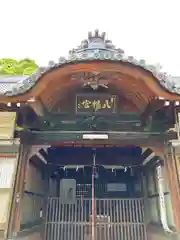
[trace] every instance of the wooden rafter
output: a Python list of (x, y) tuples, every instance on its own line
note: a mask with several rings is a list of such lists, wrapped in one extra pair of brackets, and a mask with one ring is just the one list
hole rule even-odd
[[(129, 64), (118, 63), (98, 62), (88, 62), (90, 63), (85, 63), (71, 64), (67, 65), (62, 68), (61, 67), (53, 69), (53, 70), (48, 72), (40, 77), (40, 80), (36, 83), (32, 89), (20, 95), (14, 96), (9, 97), (1, 95), (0, 98), (0, 102), (21, 102), (26, 101), (33, 96), (36, 98), (40, 96), (46, 88), (49, 91), (55, 89), (59, 86), (61, 86), (67, 82), (67, 77), (71, 75), (76, 72), (89, 72), (93, 71), (100, 72), (114, 72), (121, 73), (124, 77), (126, 79), (125, 82), (130, 83), (129, 79), (132, 78), (134, 83), (140, 83), (139, 88), (142, 85), (146, 85), (149, 90), (156, 96), (161, 96), (166, 99), (173, 100), (180, 100), (180, 96), (168, 92), (163, 89), (158, 83), (153, 76), (139, 68), (133, 66)], [(120, 87), (122, 86), (122, 81), (116, 80)], [(129, 85), (129, 88), (133, 88), (133, 86)]]

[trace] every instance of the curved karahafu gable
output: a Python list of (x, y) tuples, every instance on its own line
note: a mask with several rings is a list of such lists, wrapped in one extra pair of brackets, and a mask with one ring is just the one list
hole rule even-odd
[(159, 66), (150, 65), (146, 64), (145, 60), (138, 60), (131, 56), (125, 55), (124, 51), (115, 47), (110, 40), (106, 40), (105, 33), (100, 34), (97, 29), (94, 34), (89, 33), (87, 40), (82, 41), (79, 47), (70, 51), (68, 58), (62, 57), (59, 58), (59, 62), (57, 63), (50, 61), (48, 67), (39, 67), (35, 73), (14, 85), (8, 91), (4, 92), (4, 95), (9, 96), (14, 96), (25, 93), (33, 87), (42, 75), (43, 75), (54, 69), (59, 68), (67, 64), (75, 64), (81, 62), (103, 61), (114, 62), (122, 62), (131, 64), (132, 66), (139, 67), (151, 73), (154, 77), (165, 89), (171, 93), (180, 94), (180, 78), (173, 77), (165, 73), (160, 72)]

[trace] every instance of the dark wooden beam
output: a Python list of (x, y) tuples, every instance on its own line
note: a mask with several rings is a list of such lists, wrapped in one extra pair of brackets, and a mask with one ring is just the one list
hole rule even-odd
[(21, 111), (21, 109), (25, 106), (23, 102), (21, 103), (13, 103), (9, 102), (7, 103), (0, 103), (0, 111), (3, 112), (1, 111), (8, 112), (17, 112)]
[(81, 131), (64, 132), (60, 131), (61, 132), (55, 131), (42, 132), (40, 131), (31, 132), (27, 131), (29, 132), (22, 132), (21, 134), (21, 138), (23, 142), (27, 142), (30, 144), (35, 144), (40, 145), (45, 144), (58, 146), (61, 145), (88, 145), (92, 146), (101, 145), (101, 146), (108, 145), (113, 145), (124, 146), (129, 145), (140, 146), (157, 145), (158, 142), (163, 142), (167, 140), (177, 139), (177, 133), (174, 132), (162, 133), (138, 132), (134, 133), (115, 132), (111, 132), (107, 135), (110, 137), (106, 140), (86, 140), (82, 138), (83, 132)]
[[(112, 155), (113, 158), (112, 159), (103, 157), (104, 158), (96, 156), (96, 164), (99, 165), (118, 165), (116, 166), (123, 165), (140, 165), (142, 162), (141, 156), (137, 157), (123, 156), (114, 156)], [(73, 159), (71, 154), (70, 156), (72, 157), (65, 156), (58, 157), (54, 159), (53, 158), (51, 162), (52, 166), (53, 164), (61, 166), (68, 165), (86, 165), (84, 166), (92, 165), (92, 154), (88, 155), (86, 153), (86, 157), (77, 155), (75, 155)]]

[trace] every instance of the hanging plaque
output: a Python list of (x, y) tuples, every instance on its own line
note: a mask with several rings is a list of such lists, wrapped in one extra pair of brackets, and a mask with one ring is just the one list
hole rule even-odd
[(76, 113), (81, 114), (93, 114), (91, 113), (98, 114), (113, 114), (117, 112), (117, 98), (115, 95), (105, 94), (80, 94), (76, 96)]

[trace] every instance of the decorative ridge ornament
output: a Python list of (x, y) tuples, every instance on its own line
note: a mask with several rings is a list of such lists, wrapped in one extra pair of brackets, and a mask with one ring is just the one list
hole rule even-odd
[(127, 56), (122, 49), (116, 48), (112, 43), (112, 41), (106, 39), (106, 35), (104, 32), (100, 34), (98, 30), (95, 30), (95, 33), (89, 32), (88, 39), (82, 41), (80, 46), (75, 49), (72, 49), (69, 53), (68, 58), (60, 57), (58, 63), (56, 63), (53, 61), (49, 61), (49, 65), (46, 67), (39, 67), (36, 72), (22, 81), (16, 83), (18, 84), (13, 85), (12, 89), (4, 92), (4, 95), (9, 96), (13, 96), (25, 93), (33, 87), (42, 75), (54, 69), (58, 68), (67, 64), (76, 63), (86, 61), (86, 62), (99, 61), (123, 62), (132, 64), (132, 65), (140, 67), (145, 70), (151, 73), (167, 91), (172, 92), (170, 93), (180, 94), (180, 77), (173, 77), (165, 73), (161, 72), (158, 65), (151, 65), (147, 64), (145, 60), (138, 60), (131, 56)]
[(98, 30), (95, 30), (95, 33), (89, 32), (88, 35), (88, 39), (82, 41), (80, 46), (79, 46), (75, 49), (70, 50), (68, 59), (71, 61), (72, 60), (99, 60), (119, 60), (123, 59), (123, 57), (124, 51), (121, 49), (117, 49), (112, 43), (112, 41), (108, 40), (105, 38), (106, 36), (105, 32), (104, 32), (100, 34)]
[(74, 49), (69, 52), (70, 54), (79, 52), (91, 49), (96, 49), (113, 50), (119, 52), (123, 54), (125, 52), (121, 49), (116, 49), (114, 45), (113, 45), (111, 40), (108, 40), (104, 37), (106, 37), (106, 33), (104, 32), (100, 34), (98, 30), (95, 30), (95, 32), (93, 35), (92, 32), (89, 32), (88, 35), (88, 39), (86, 39), (82, 41), (80, 46), (76, 49)]

